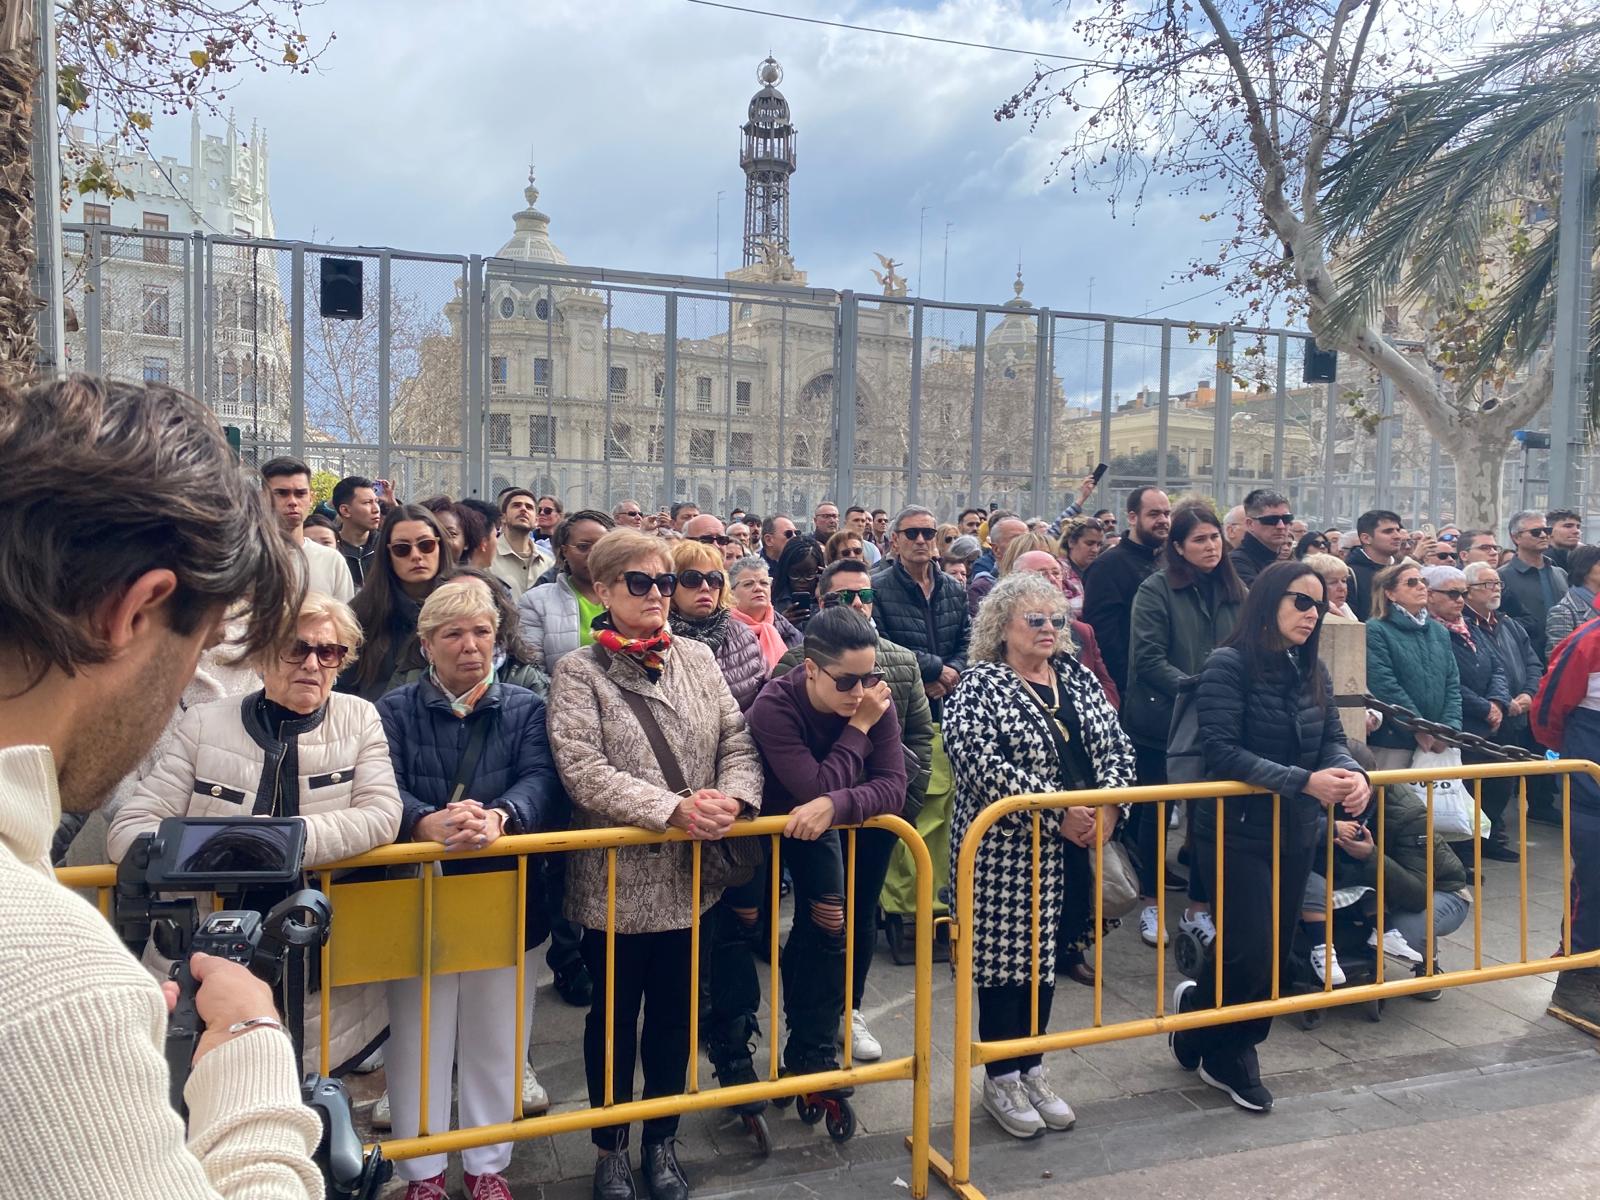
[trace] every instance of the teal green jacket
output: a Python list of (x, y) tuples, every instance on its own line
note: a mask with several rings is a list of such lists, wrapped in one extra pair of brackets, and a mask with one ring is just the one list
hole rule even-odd
[[(1368, 693), (1387, 703), (1401, 705), (1423, 717), (1459, 730), (1463, 727), (1459, 673), (1449, 634), (1441, 623), (1430, 619), (1418, 626), (1402, 611), (1394, 607), (1382, 620), (1369, 620), (1366, 624)], [(1415, 736), (1398, 728), (1388, 719), (1368, 737), (1370, 745), (1394, 748), (1414, 748)]]

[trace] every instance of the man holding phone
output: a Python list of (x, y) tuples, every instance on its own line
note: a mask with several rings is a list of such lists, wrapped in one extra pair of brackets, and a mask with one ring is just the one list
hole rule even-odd
[(297, 549), (281, 535), (266, 501), (237, 469), (216, 419), (195, 400), (163, 385), (108, 383), (73, 375), (15, 391), (0, 384), (0, 557), (15, 568), (0, 575), (0, 911), (0, 1057), (0, 1111), (7, 1114), (0, 1169), (7, 1195), (115, 1196), (135, 1200), (195, 1200), (220, 1196), (284, 1200), (323, 1195), (320, 1173), (311, 1157), (322, 1133), (319, 1118), (301, 1102), (297, 1056), (277, 1017), (270, 987), (237, 963), (200, 954), (192, 959), (198, 1013), (205, 1024), (185, 1093), (190, 1113), (188, 1132), (170, 1104), (163, 1035), (177, 985), (158, 985), (94, 908), (53, 879), (47, 852), (60, 812), (91, 812), (149, 750), (235, 602), (246, 602), (237, 646), (255, 656), (293, 637), (303, 587)]
[(1078, 490), (1076, 499), (1068, 503), (1061, 513), (1058, 524), (1062, 524), (1082, 514), (1086, 503), (1108, 470), (1108, 464), (1102, 462), (1098, 464), (1093, 472), (1083, 480)]

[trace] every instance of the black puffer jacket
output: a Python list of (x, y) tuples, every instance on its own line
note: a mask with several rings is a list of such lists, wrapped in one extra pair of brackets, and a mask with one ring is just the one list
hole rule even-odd
[[(932, 598), (926, 597), (920, 586), (898, 562), (871, 577), (876, 594), (873, 619), (883, 637), (911, 651), (916, 657), (923, 684), (935, 682), (945, 666), (964, 671), (971, 626), (961, 585), (952, 577), (936, 570)], [(942, 699), (930, 701), (935, 722), (942, 714)]]
[[(1233, 647), (1221, 647), (1210, 655), (1201, 673), (1197, 693), (1199, 734), (1210, 779), (1236, 780), (1259, 787), (1263, 794), (1228, 798), (1224, 803), (1230, 845), (1241, 845), (1253, 852), (1271, 854), (1272, 793), (1280, 794), (1285, 845), (1309, 845), (1316, 837), (1322, 804), (1303, 792), (1312, 772), (1331, 767), (1362, 770), (1349, 753), (1326, 668), (1319, 664), (1316, 685), (1323, 703), (1303, 683), (1296, 667), (1286, 667), (1273, 679), (1250, 679), (1243, 653)], [(1216, 830), (1216, 803), (1201, 802), (1196, 818), (1196, 834), (1214, 842)]]
[(1129, 679), (1131, 622), (1132, 603), (1139, 586), (1156, 568), (1156, 547), (1144, 545), (1127, 536), (1111, 549), (1102, 553), (1084, 573), (1084, 599), (1082, 619), (1093, 628), (1108, 674), (1120, 684)]
[(1499, 704), (1503, 717), (1511, 698), (1505, 673), (1485, 635), (1479, 631), (1474, 631), (1471, 641), (1450, 630), (1450, 640), (1460, 676), (1462, 727), (1464, 731), (1486, 737), (1495, 737), (1488, 725), (1489, 706), (1491, 701)]

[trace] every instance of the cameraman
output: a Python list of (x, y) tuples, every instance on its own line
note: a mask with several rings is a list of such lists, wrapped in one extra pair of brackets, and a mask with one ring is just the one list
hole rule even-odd
[(258, 655), (292, 633), (299, 589), (289, 551), (238, 468), (215, 420), (194, 400), (165, 386), (110, 383), (76, 375), (16, 390), (0, 385), (0, 912), (0, 1101), (7, 1133), (0, 1141), (0, 1174), (6, 1194), (108, 1196), (164, 1200), (243, 1195), (271, 1200), (323, 1196), (321, 1176), (311, 1157), (321, 1133), (318, 1117), (302, 1104), (293, 1047), (277, 1026), (270, 989), (241, 965), (197, 955), (197, 1009), (206, 1026), (184, 1096), (190, 1109), (189, 1135), (170, 1106), (163, 1042), (176, 984), (156, 985), (94, 908), (53, 880), (47, 851), (61, 812), (89, 812), (144, 755), (162, 729), (231, 604), (247, 602), (240, 649)]

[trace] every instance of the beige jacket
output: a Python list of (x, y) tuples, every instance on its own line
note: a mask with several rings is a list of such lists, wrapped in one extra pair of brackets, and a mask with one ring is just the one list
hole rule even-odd
[[(319, 719), (314, 716), (285, 727), (286, 743), (276, 743), (254, 715), (259, 692), (240, 698), (229, 698), (191, 708), (177, 725), (170, 750), (141, 781), (135, 794), (118, 810), (107, 831), (107, 854), (119, 863), (138, 834), (155, 831), (162, 819), (173, 816), (212, 817), (271, 816), (274, 791), (280, 795), (280, 811), (296, 811), (306, 826), (305, 866), (310, 869), (393, 843), (401, 820), (401, 803), (384, 732), (374, 705), (354, 695), (331, 693)], [(388, 1020), (384, 985), (370, 984), (338, 989), (334, 994), (329, 1072), (364, 1054), (381, 1036)], [(305, 1032), (308, 1070), (318, 1068), (320, 1001), (314, 994), (307, 998)], [(162, 969), (162, 961), (146, 955), (154, 968)], [(292, 743), (294, 764), (283, 748)]]
[[(581, 829), (629, 825), (663, 832), (680, 799), (667, 787), (647, 738), (619, 691), (624, 688), (646, 697), (691, 788), (714, 787), (759, 809), (762, 789), (761, 768), (755, 745), (709, 647), (681, 637), (668, 650), (661, 679), (653, 684), (638, 665), (619, 654), (603, 672), (592, 645), (563, 656), (554, 672), (547, 711), (549, 741), (560, 775), (573, 803), (573, 826)], [(668, 846), (626, 847), (617, 853), (616, 928), (618, 933), (642, 933), (690, 927), (691, 850), (686, 842)], [(606, 854), (593, 851), (568, 855), (565, 915), (587, 928), (606, 928)], [(701, 896), (701, 912), (717, 899), (714, 891)]]
[(120, 1200), (198, 1200), (217, 1197), (290, 1200), (323, 1196), (323, 1182), (311, 1156), (322, 1132), (317, 1116), (301, 1103), (294, 1053), (284, 1035), (264, 1028), (235, 1037), (207, 1054), (194, 1068), (184, 1093), (191, 1112), (188, 1134), (168, 1101), (168, 1074), (163, 1053), (167, 1009), (159, 987), (119, 943), (110, 925), (92, 906), (51, 878), (47, 850), (60, 814), (51, 752), (40, 745), (0, 749), (0, 940), (0, 1111), (6, 1115), (0, 1145), (0, 1192), (8, 1196), (116, 1197)]

